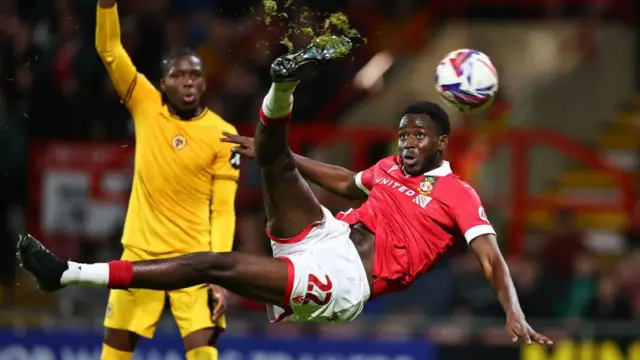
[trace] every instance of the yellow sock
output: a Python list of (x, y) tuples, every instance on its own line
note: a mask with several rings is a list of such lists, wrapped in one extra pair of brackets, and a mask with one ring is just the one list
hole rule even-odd
[(101, 360), (132, 360), (133, 356), (133, 352), (127, 352), (115, 349), (105, 344), (103, 344), (101, 356)]
[(199, 347), (189, 350), (186, 354), (186, 360), (218, 360), (218, 351), (216, 348), (209, 346), (202, 346), (204, 347)]

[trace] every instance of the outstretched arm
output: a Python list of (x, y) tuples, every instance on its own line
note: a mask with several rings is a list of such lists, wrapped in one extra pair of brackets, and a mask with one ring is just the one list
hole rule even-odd
[[(294, 153), (295, 164), (302, 176), (315, 184), (332, 193), (351, 200), (362, 200), (366, 199), (367, 195), (357, 184), (356, 179), (357, 174), (342, 167), (323, 163)], [(225, 137), (220, 140), (238, 145), (232, 151), (248, 157), (254, 157), (254, 145), (253, 138), (241, 136), (229, 133), (223, 133)]]
[(513, 341), (522, 340), (529, 345), (532, 341), (545, 345), (554, 344), (548, 338), (534, 331), (527, 322), (520, 306), (518, 298), (509, 270), (497, 244), (496, 233), (488, 219), (479, 197), (473, 188), (467, 184), (463, 184), (456, 196), (457, 201), (450, 203), (450, 211), (460, 232), (476, 254), (486, 278), (493, 288), (505, 312), (507, 321), (505, 329)]
[(356, 179), (356, 173), (342, 167), (328, 164), (295, 154), (294, 157), (298, 168), (302, 176), (315, 184), (332, 193), (351, 200), (364, 200), (368, 196), (357, 186)]
[(495, 235), (491, 234), (485, 234), (479, 236), (472, 240), (470, 246), (476, 254), (481, 265), (484, 275), (493, 288), (505, 312), (507, 320), (506, 326), (506, 330), (514, 342), (519, 339), (523, 341), (527, 344), (534, 342), (544, 345), (551, 345), (554, 343), (545, 336), (538, 333), (527, 323), (519, 302), (515, 287), (512, 280), (508, 267), (499, 249)]
[(118, 12), (117, 7), (114, 0), (100, 0), (98, 5), (96, 27), (96, 39), (95, 37), (96, 48), (100, 57), (103, 61), (116, 90), (124, 101), (130, 93), (129, 89), (133, 87), (137, 71), (131, 60), (122, 45)]
[(143, 100), (151, 94), (157, 94), (157, 92), (151, 83), (143, 76), (139, 76), (136, 68), (122, 45), (119, 18), (117, 6), (114, 0), (99, 0), (97, 11), (97, 15), (95, 41), (96, 49), (105, 66), (114, 86), (122, 101), (129, 108), (137, 101)]

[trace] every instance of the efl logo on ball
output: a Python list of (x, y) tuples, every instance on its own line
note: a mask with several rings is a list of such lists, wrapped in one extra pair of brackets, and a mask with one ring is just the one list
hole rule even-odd
[(449, 53), (439, 64), (436, 70), (435, 81), (436, 89), (443, 98), (456, 109), (460, 111), (468, 111), (488, 106), (493, 100), (498, 90), (498, 77), (497, 72), (490, 58), (482, 52), (470, 49), (461, 49)]

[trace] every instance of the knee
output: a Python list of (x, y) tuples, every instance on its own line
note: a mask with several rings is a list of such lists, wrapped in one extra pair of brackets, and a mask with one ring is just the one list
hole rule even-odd
[(182, 268), (192, 272), (194, 276), (202, 277), (202, 283), (208, 283), (213, 279), (228, 276), (234, 273), (238, 268), (238, 260), (234, 253), (230, 252), (226, 253), (204, 252), (200, 252), (187, 255), (183, 258), (184, 262)]
[(280, 156), (272, 161), (264, 161), (261, 165), (259, 162), (259, 166), (265, 175), (267, 179), (275, 178), (279, 180), (290, 178), (297, 176), (297, 169), (294, 157), (289, 153)]
[[(212, 347), (216, 347), (219, 334), (216, 328), (206, 328), (195, 331), (184, 337), (183, 342), (185, 349), (188, 355), (188, 351), (196, 350), (202, 348)], [(187, 356), (187, 360), (190, 360), (188, 356)]]
[(257, 165), (261, 168), (273, 168), (282, 171), (288, 170), (291, 171), (296, 168), (295, 164), (295, 160), (291, 151), (287, 149), (286, 151), (270, 151), (256, 152), (256, 161)]
[(292, 153), (289, 150), (283, 158), (280, 165), (280, 170), (287, 175), (296, 175), (297, 171), (295, 160)]
[(131, 353), (135, 350), (139, 337), (138, 335), (132, 332), (125, 330), (106, 328), (103, 341), (106, 346), (108, 347), (107, 350), (113, 350), (112, 352), (116, 353), (121, 352), (127, 353)]

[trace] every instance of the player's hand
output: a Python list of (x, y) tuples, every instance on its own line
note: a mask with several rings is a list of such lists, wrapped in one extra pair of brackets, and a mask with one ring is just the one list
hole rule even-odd
[(211, 284), (209, 286), (213, 296), (215, 302), (214, 307), (212, 313), (212, 321), (216, 322), (218, 318), (225, 313), (227, 307), (226, 298), (226, 290), (220, 286)]
[(522, 341), (526, 344), (536, 343), (549, 346), (553, 345), (553, 341), (543, 335), (536, 332), (526, 321), (524, 315), (520, 314), (516, 315), (507, 316), (507, 320), (505, 328), (507, 333), (511, 338), (512, 342)]
[(247, 137), (229, 133), (223, 132), (224, 137), (220, 139), (220, 141), (234, 144), (239, 145), (231, 150), (234, 152), (251, 158), (255, 157), (254, 144), (254, 139), (251, 137)]

